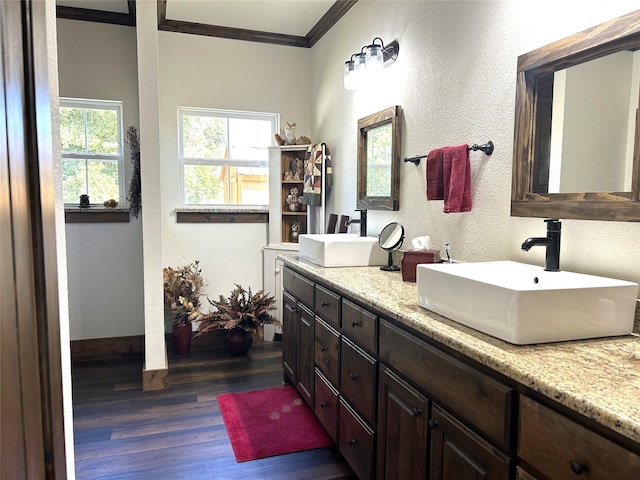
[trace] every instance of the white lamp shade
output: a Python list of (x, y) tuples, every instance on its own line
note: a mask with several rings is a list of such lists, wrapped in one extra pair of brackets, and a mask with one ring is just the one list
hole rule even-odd
[(344, 88), (347, 90), (355, 90), (357, 87), (356, 78), (355, 65), (354, 61), (348, 60), (350, 61), (345, 62), (344, 73)]
[(365, 57), (366, 67), (369, 72), (380, 71), (384, 68), (384, 63), (383, 50), (381, 45), (372, 44), (368, 46), (365, 50)]
[(360, 53), (355, 55), (354, 61), (355, 67), (355, 73), (356, 85), (359, 86), (363, 85), (365, 83), (367, 74), (366, 67), (366, 53)]

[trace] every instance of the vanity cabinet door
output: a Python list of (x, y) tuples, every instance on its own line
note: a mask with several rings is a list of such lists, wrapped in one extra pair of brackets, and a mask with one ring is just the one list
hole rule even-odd
[(525, 396), (520, 396), (520, 420), (518, 454), (524, 460), (542, 474), (555, 480), (572, 479), (576, 477), (592, 479), (625, 480), (640, 478), (640, 456), (620, 446), (579, 424)]
[(427, 479), (428, 437), (427, 423), (429, 412), (429, 400), (405, 382), (384, 366), (380, 366), (379, 382), (378, 415), (377, 432), (378, 436), (377, 455), (377, 479), (382, 480), (400, 479), (405, 480), (423, 480)]
[(298, 302), (297, 340), (298, 338), (297, 351), (297, 381), (296, 385), (297, 389), (310, 407), (313, 408), (314, 404), (313, 398), (314, 386), (314, 316), (312, 312), (303, 305)]
[(294, 296), (299, 301), (311, 309), (314, 308), (314, 301), (315, 283), (289, 268), (285, 267), (283, 270), (283, 288)]
[(339, 333), (319, 318), (316, 316), (315, 335), (315, 364), (329, 380), (334, 385), (339, 385)]
[(338, 402), (339, 394), (327, 379), (316, 368), (315, 373), (315, 403), (314, 412), (316, 416), (334, 442), (337, 442), (338, 418)]
[(346, 398), (361, 414), (371, 425), (375, 425), (376, 372), (377, 363), (373, 358), (345, 338), (345, 337), (341, 337), (341, 361), (340, 384), (340, 391)]
[(515, 390), (484, 374), (386, 321), (381, 319), (379, 347), (381, 360), (389, 364), (397, 371), (429, 394), (433, 400), (445, 405), (459, 417), (485, 433), (500, 447), (507, 450), (513, 447), (512, 422), (511, 414), (515, 406)]
[(367, 480), (373, 478), (373, 467), (375, 434), (371, 429), (345, 401), (341, 398), (339, 402), (339, 450), (356, 474), (360, 480)]
[(316, 285), (315, 306), (315, 312), (322, 318), (334, 327), (339, 328), (340, 326), (340, 296), (333, 292), (325, 288), (320, 285)]
[(297, 323), (298, 319), (297, 308), (297, 301), (286, 292), (283, 292), (283, 310), (282, 314), (283, 330), (283, 351), (282, 356), (284, 373), (293, 386), (297, 386)]
[(508, 480), (511, 461), (509, 457), (497, 450), (439, 407), (434, 404), (432, 410), (432, 417), (430, 421), (431, 435), (430, 480)]
[(376, 315), (368, 311), (345, 299), (342, 299), (342, 328), (347, 336), (358, 344), (372, 352), (377, 352), (378, 326), (378, 319)]
[(516, 467), (516, 480), (541, 480), (536, 477), (530, 474), (521, 468), (520, 467)]

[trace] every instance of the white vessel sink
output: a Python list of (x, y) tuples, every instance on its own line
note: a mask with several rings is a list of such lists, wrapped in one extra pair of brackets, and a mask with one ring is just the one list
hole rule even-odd
[(299, 257), (321, 266), (328, 267), (361, 266), (382, 265), (387, 263), (387, 253), (379, 246), (377, 238), (369, 237), (362, 237), (356, 234), (300, 234), (299, 239)]
[(417, 265), (417, 288), (419, 305), (472, 328), (514, 344), (542, 343), (630, 334), (632, 330), (638, 292), (638, 284), (631, 282), (589, 275), (567, 272), (547, 272), (541, 267), (509, 261)]

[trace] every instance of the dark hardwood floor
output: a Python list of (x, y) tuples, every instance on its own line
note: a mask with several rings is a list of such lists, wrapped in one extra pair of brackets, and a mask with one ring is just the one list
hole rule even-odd
[(254, 345), (246, 357), (231, 357), (226, 350), (201, 350), (182, 357), (169, 353), (169, 388), (161, 391), (142, 392), (141, 374), (143, 358), (138, 355), (119, 359), (74, 363), (72, 372), (76, 475), (78, 480), (154, 479), (356, 479), (355, 475), (335, 447), (319, 449), (240, 463), (236, 463), (217, 403), (217, 394), (273, 387), (282, 385), (281, 343), (275, 342), (264, 348), (258, 344)]

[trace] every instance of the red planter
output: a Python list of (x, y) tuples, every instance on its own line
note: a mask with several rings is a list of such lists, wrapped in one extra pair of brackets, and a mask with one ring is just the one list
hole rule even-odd
[(190, 349), (192, 336), (192, 327), (191, 322), (185, 320), (182, 320), (174, 322), (173, 327), (174, 353), (180, 355), (186, 355), (190, 353)]
[(253, 336), (251, 332), (248, 332), (241, 328), (234, 328), (230, 329), (227, 335), (227, 344), (229, 348), (233, 355), (245, 355), (251, 346), (253, 341)]

